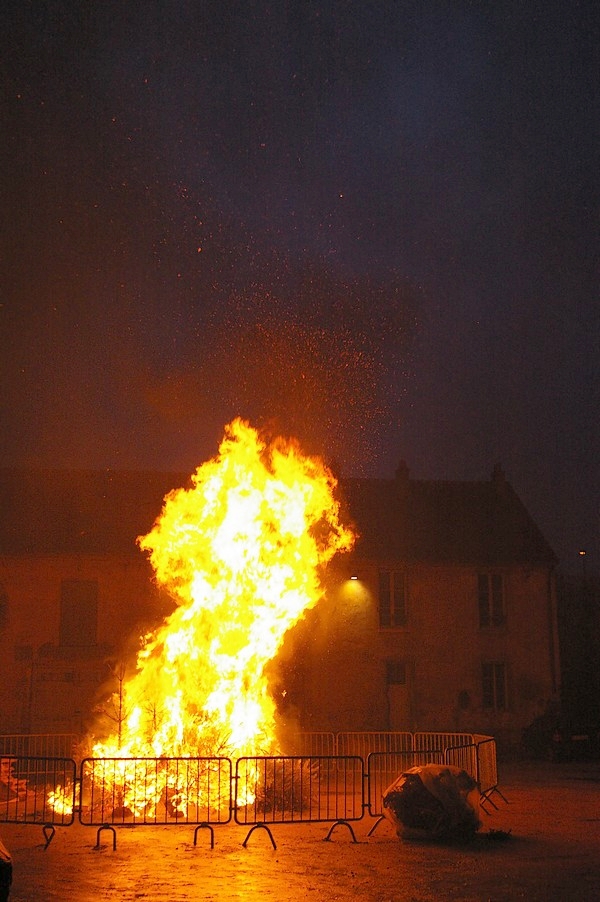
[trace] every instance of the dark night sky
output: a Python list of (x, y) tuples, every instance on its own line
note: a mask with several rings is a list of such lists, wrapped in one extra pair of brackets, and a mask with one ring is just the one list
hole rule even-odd
[(498, 461), (567, 568), (579, 566), (578, 548), (587, 548), (589, 565), (598, 566), (600, 377), (599, 218), (600, 31), (597, 2), (351, 2), (347, 0), (208, 2), (25, 2), (5, 2), (2, 9), (1, 278), (0, 465), (192, 470), (215, 451), (225, 423), (238, 414), (298, 437), (308, 450), (322, 452), (345, 475), (391, 475), (402, 457), (416, 478), (483, 479)]

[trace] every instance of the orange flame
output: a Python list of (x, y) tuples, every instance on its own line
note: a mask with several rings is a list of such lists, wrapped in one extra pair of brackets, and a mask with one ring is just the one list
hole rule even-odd
[(120, 708), (124, 713), (118, 735), (93, 747), (97, 757), (190, 756), (276, 754), (276, 706), (270, 694), (264, 666), (276, 656), (286, 633), (322, 595), (321, 571), (337, 552), (350, 550), (355, 537), (340, 521), (338, 503), (334, 500), (335, 478), (319, 459), (303, 455), (295, 443), (278, 438), (268, 445), (247, 422), (237, 419), (228, 425), (217, 456), (196, 469), (191, 488), (174, 490), (165, 499), (163, 509), (149, 534), (137, 540), (149, 557), (159, 583), (168, 589), (179, 605), (161, 627), (147, 637), (137, 660), (137, 673), (123, 685)]

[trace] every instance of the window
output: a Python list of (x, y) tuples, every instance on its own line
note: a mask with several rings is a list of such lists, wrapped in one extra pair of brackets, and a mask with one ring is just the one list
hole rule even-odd
[(380, 627), (397, 627), (406, 625), (407, 618), (406, 605), (406, 581), (404, 573), (397, 571), (379, 571), (379, 619)]
[(77, 580), (64, 580), (61, 584), (59, 645), (64, 646), (92, 646), (97, 644), (98, 586), (97, 581)]
[(506, 667), (505, 662), (483, 662), (482, 669), (482, 699), (483, 707), (500, 711), (507, 709), (507, 690)]
[(480, 626), (483, 627), (504, 625), (506, 619), (504, 597), (504, 583), (502, 574), (492, 573), (480, 573), (478, 577), (478, 601)]
[(406, 685), (406, 664), (404, 660), (390, 659), (385, 661), (386, 667), (386, 683), (388, 686), (393, 685)]

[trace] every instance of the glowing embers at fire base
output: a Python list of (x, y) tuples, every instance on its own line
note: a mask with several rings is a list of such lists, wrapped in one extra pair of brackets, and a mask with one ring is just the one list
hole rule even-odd
[(352, 532), (340, 523), (338, 504), (334, 498), (335, 478), (319, 459), (303, 455), (296, 444), (279, 438), (267, 444), (249, 424), (239, 419), (228, 425), (217, 456), (196, 469), (191, 488), (172, 491), (165, 499), (163, 509), (151, 532), (137, 541), (148, 554), (159, 583), (167, 588), (179, 605), (163, 625), (147, 637), (138, 657), (136, 674), (124, 684), (121, 708), (125, 714), (118, 734), (94, 746), (95, 757), (240, 756), (277, 753), (275, 704), (270, 694), (265, 666), (275, 657), (286, 633), (322, 595), (321, 570), (337, 552), (349, 550), (354, 540)]

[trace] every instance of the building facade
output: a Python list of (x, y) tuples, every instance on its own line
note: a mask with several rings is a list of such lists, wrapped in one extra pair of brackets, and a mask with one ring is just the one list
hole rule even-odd
[(342, 560), (328, 576), (326, 600), (312, 611), (293, 636), (301, 653), (287, 653), (298, 687), (287, 704), (297, 702), (303, 729), (345, 731), (349, 730), (470, 731), (496, 735), (499, 745), (518, 746), (523, 729), (544, 712), (558, 709), (560, 697), (560, 667), (557, 627), (555, 557), (499, 467), (486, 482), (460, 483), (411, 480), (404, 465), (392, 480), (346, 480), (340, 485), (348, 515), (354, 520), (359, 539), (350, 560)]
[(131, 474), (0, 470), (0, 733), (84, 733), (95, 718), (95, 709), (117, 686), (125, 659), (133, 665), (140, 638), (172, 609), (172, 604), (154, 585), (149, 564), (136, 545), (136, 538), (151, 527), (172, 476), (157, 474)]
[[(404, 464), (392, 480), (341, 480), (339, 488), (345, 519), (354, 523), (358, 539), (353, 553), (337, 558), (325, 575), (325, 596), (288, 635), (273, 674), (273, 688), (283, 718), (301, 730), (437, 730), (481, 732), (495, 735), (500, 743), (516, 745), (524, 728), (560, 698), (554, 555), (499, 468), (485, 482), (453, 483), (412, 480)], [(123, 662), (134, 660), (140, 636), (170, 613), (172, 604), (154, 585), (149, 566), (135, 539), (147, 532), (160, 511), (164, 494), (187, 481), (176, 474), (36, 473), (5, 471), (1, 474), (0, 575), (0, 733), (86, 732), (100, 703), (124, 676)]]

